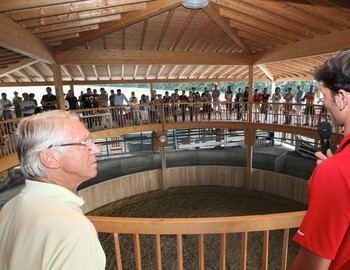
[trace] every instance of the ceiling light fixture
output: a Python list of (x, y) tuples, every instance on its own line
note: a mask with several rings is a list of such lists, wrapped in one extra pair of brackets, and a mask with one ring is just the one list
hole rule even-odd
[(209, 2), (209, 0), (182, 0), (182, 5), (187, 8), (192, 9), (198, 9), (203, 8), (207, 6)]

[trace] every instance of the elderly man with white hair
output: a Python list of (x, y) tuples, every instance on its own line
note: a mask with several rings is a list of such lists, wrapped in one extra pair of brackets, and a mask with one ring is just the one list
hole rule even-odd
[(27, 269), (79, 269), (90, 270), (105, 269), (105, 255), (98, 239), (96, 230), (91, 222), (85, 217), (80, 208), (85, 201), (76, 194), (78, 186), (83, 182), (97, 175), (97, 165), (95, 155), (99, 150), (92, 140), (89, 132), (79, 119), (78, 115), (68, 112), (55, 110), (24, 118), (19, 122), (17, 130), (17, 150), (22, 171), (26, 178), (25, 186), (19, 194), (5, 204), (0, 213), (0, 269), (6, 270)]

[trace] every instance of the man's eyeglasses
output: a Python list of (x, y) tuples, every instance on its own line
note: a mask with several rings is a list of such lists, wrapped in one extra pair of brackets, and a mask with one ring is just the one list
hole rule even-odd
[(81, 145), (86, 146), (90, 151), (92, 148), (93, 140), (90, 138), (86, 140), (86, 141), (74, 143), (59, 144), (55, 145), (51, 145), (47, 148), (58, 147), (68, 146), (77, 145)]

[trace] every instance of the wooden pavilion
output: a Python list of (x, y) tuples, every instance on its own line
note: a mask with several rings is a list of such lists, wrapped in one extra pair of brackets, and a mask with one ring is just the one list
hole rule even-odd
[(307, 80), (312, 78), (310, 71), (314, 66), (323, 62), (331, 53), (347, 47), (350, 42), (350, 2), (341, 0), (289, 0), (285, 1), (265, 0), (210, 0), (208, 5), (201, 9), (188, 9), (183, 6), (181, 0), (52, 0), (5, 0), (0, 2), (0, 86), (20, 86), (55, 85), (59, 93), (63, 85), (118, 83), (196, 81), (210, 82), (231, 81), (273, 81)]

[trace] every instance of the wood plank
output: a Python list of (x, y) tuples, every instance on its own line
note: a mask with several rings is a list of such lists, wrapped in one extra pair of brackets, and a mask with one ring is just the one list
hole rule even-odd
[(246, 270), (247, 268), (247, 251), (248, 237), (248, 233), (246, 232), (242, 232), (241, 234), (242, 238), (241, 245), (241, 265), (240, 269), (242, 270)]
[(0, 14), (0, 46), (35, 59), (37, 59), (50, 64), (55, 63), (54, 55), (52, 49), (48, 45), (28, 31), (18, 25), (9, 19), (5, 15)]
[[(90, 218), (99, 232), (112, 232), (117, 231), (120, 233), (135, 234), (133, 233), (146, 234), (168, 234), (172, 235), (179, 234), (215, 234), (231, 232), (250, 232), (270, 230), (275, 230), (287, 228), (295, 228), (299, 226), (306, 211), (299, 211), (299, 212), (272, 214), (254, 216), (236, 217), (223, 217), (194, 219), (188, 218), (183, 219), (179, 218), (168, 219), (152, 218), (122, 218), (112, 219), (109, 217), (95, 216)], [(275, 221), (271, 224), (272, 219)]]
[(32, 28), (39, 27), (45, 25), (49, 25), (81, 21), (98, 17), (102, 17), (114, 15), (137, 10), (141, 10), (147, 8), (145, 3), (140, 4), (130, 5), (119, 7), (110, 7), (102, 9), (91, 10), (80, 12), (65, 14), (57, 16), (43, 17), (35, 19), (25, 20), (21, 21), (20, 23), (23, 27), (28, 28)]
[(50, 32), (46, 32), (38, 35), (39, 37), (43, 39), (48, 38), (59, 36), (63, 36), (77, 33), (94, 30), (98, 29), (98, 25), (87, 25), (89, 26), (84, 26), (80, 27), (72, 28), (61, 30)]
[(58, 51), (62, 51), (67, 50), (103, 36), (111, 33), (143, 20), (167, 11), (173, 8), (177, 7), (181, 5), (181, 0), (158, 0), (147, 3), (147, 8), (144, 10), (131, 12), (127, 14), (123, 14), (122, 19), (116, 22), (107, 22), (100, 25), (100, 29), (88, 32), (82, 33), (79, 39), (75, 39), (68, 41), (63, 42), (63, 44), (57, 48)]
[(210, 3), (209, 4), (209, 5), (203, 9), (206, 13), (231, 39), (238, 47), (242, 49), (242, 51), (248, 53), (252, 53), (251, 49), (249, 47), (238, 35), (229, 25), (228, 21), (221, 17), (221, 14), (219, 10), (214, 4)]
[(252, 56), (236, 53), (237, 54), (218, 52), (182, 52), (152, 51), (146, 51), (130, 50), (126, 51), (122, 50), (83, 50), (81, 49), (72, 51), (59, 53), (56, 57), (58, 63), (67, 65), (72, 64), (84, 65), (89, 64), (174, 64), (178, 65), (182, 64), (220, 65), (247, 65), (252, 64)]
[[(0, 1), (0, 12), (4, 12), (13, 10), (26, 9), (44, 6), (48, 4), (48, 0), (25, 0), (27, 1), (19, 0), (4, 0)], [(80, 1), (81, 0), (50, 0), (50, 5), (55, 5)]]
[(281, 268), (282, 270), (286, 270), (287, 268), (288, 249), (289, 235), (289, 229), (284, 229), (283, 240), (282, 257), (282, 261)]
[(222, 234), (221, 233), (220, 240), (220, 270), (225, 270), (226, 268), (226, 246), (227, 237), (226, 233)]
[(140, 241), (139, 234), (134, 234), (134, 244), (135, 254), (136, 266), (136, 270), (142, 270), (141, 252)]
[(113, 234), (114, 238), (114, 245), (115, 249), (116, 261), (117, 268), (118, 270), (122, 270), (123, 268), (122, 269), (122, 264), (121, 251), (120, 247), (119, 234), (117, 233), (115, 233)]
[[(95, 17), (87, 19), (82, 20), (63, 23), (57, 24), (40, 26), (33, 28), (30, 29), (31, 32), (35, 34), (40, 34), (42, 33), (56, 31), (84, 26), (98, 24), (100, 24), (104, 22), (114, 22), (121, 19), (121, 15), (119, 14), (114, 14), (116, 15), (112, 15), (101, 17)], [(91, 30), (94, 31), (99, 31), (97, 30)], [(82, 32), (85, 33), (87, 32)]]
[(181, 234), (177, 234), (177, 262), (178, 266), (177, 269), (179, 270), (183, 270), (183, 243), (182, 236)]
[(88, 0), (82, 1), (80, 0), (76, 2), (68, 1), (64, 4), (56, 5), (41, 5), (36, 8), (27, 9), (11, 12), (7, 12), (6, 15), (14, 21), (21, 21), (30, 19), (39, 18), (45, 16), (49, 17), (50, 16), (62, 15), (92, 10), (97, 9), (101, 9), (109, 7), (116, 7), (125, 6), (133, 4), (142, 3), (153, 0), (107, 0)]
[(156, 235), (155, 236), (155, 241), (156, 257), (156, 269), (158, 270), (162, 270), (161, 255), (161, 242), (160, 235), (158, 234)]
[(264, 231), (263, 240), (263, 270), (268, 270), (268, 265), (269, 249), (269, 231)]
[(320, 36), (310, 39), (288, 44), (288, 45), (281, 47), (262, 53), (257, 53), (256, 59), (254, 64), (265, 64), (278, 61), (286, 60), (290, 60), (298, 58), (314, 56), (322, 54), (332, 53), (342, 49), (347, 48), (350, 43), (350, 29), (346, 30), (340, 31), (329, 34), (328, 35)]
[(205, 265), (204, 263), (205, 259), (204, 250), (204, 236), (205, 235), (202, 234), (198, 235), (198, 249), (199, 257), (198, 255), (199, 261), (199, 268), (200, 270), (204, 270), (205, 269)]

